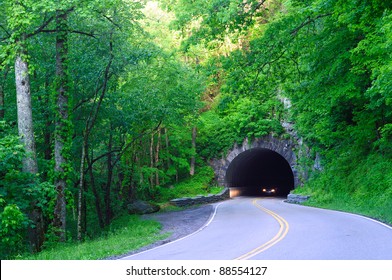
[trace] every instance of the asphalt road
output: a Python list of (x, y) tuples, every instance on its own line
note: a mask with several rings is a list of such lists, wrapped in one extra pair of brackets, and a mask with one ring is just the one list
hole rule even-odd
[(130, 260), (209, 260), (251, 259), (290, 260), (392, 260), (392, 228), (378, 222), (360, 216), (334, 211), (320, 209), (284, 203), (282, 199), (274, 198), (255, 198), (239, 197), (215, 205), (215, 213), (208, 222), (196, 232), (186, 237), (150, 250), (122, 258)]

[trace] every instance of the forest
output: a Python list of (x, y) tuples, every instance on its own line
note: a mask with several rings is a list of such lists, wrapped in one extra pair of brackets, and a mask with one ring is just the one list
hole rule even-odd
[[(285, 138), (290, 137), (284, 129), (284, 123), (292, 124), (308, 155), (302, 158), (301, 166), (308, 175), (294, 192), (312, 195), (309, 205), (361, 213), (392, 224), (392, 2), (380, 0), (124, 0), (0, 0), (0, 259), (24, 258), (63, 244), (79, 244), (106, 234), (127, 214), (127, 205), (137, 198), (165, 205), (171, 199), (199, 191), (207, 193), (217, 189), (209, 160), (225, 154), (236, 143), (268, 135)], [(314, 157), (320, 158), (321, 168), (314, 168)]]

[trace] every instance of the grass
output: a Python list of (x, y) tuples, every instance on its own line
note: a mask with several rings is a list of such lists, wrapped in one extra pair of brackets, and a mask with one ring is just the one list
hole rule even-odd
[(392, 207), (391, 202), (389, 207), (385, 206), (378, 206), (370, 204), (367, 206), (359, 206), (356, 201), (352, 201), (348, 195), (340, 194), (334, 195), (333, 199), (325, 199), (325, 197), (332, 196), (331, 194), (324, 195), (320, 196), (319, 195), (315, 195), (305, 189), (298, 191), (295, 193), (310, 194), (312, 196), (307, 202), (303, 203), (303, 205), (321, 208), (341, 211), (351, 213), (358, 214), (369, 217), (375, 219), (392, 226), (392, 216), (391, 212)]
[(114, 221), (106, 235), (93, 240), (88, 240), (82, 243), (69, 242), (64, 244), (58, 244), (39, 253), (34, 255), (30, 255), (26, 257), (21, 257), (21, 259), (36, 260), (92, 260), (103, 259), (124, 254), (167, 237), (167, 234), (160, 234), (161, 225), (158, 222), (149, 220), (141, 220), (137, 215), (124, 215)]
[(339, 162), (330, 165), (324, 171), (313, 178), (304, 186), (296, 189), (294, 193), (311, 195), (310, 199), (305, 205), (337, 210), (364, 215), (379, 220), (388, 224), (392, 224), (392, 165), (390, 160), (379, 155), (371, 155), (363, 159), (353, 162), (352, 166), (345, 165), (344, 168), (340, 168)]

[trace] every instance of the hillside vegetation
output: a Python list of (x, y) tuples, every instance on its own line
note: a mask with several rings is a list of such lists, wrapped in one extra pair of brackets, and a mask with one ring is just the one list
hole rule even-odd
[[(214, 49), (216, 55), (205, 60), (204, 66), (210, 78), (210, 85), (204, 98), (210, 101), (208, 111), (202, 114), (199, 141), (200, 155), (206, 158), (215, 157), (228, 150), (234, 142), (240, 143), (245, 137), (254, 138), (271, 133), (286, 137), (280, 124), (284, 121), (293, 123), (296, 132), (308, 149), (309, 159), (300, 158), (301, 167), (309, 176), (301, 180), (303, 185), (294, 192), (313, 195), (308, 204), (361, 213), (391, 223), (392, 130), (392, 4), (386, 1), (337, 0), (245, 1), (197, 1), (193, 4), (186, 4), (184, 0), (176, 0), (168, 4), (178, 16), (174, 26), (187, 29), (191, 35), (183, 44), (183, 50), (192, 51), (202, 46), (209, 50)], [(320, 159), (321, 170), (316, 170), (313, 165), (315, 156)], [(282, 105), (282, 99), (286, 100), (286, 111)]]
[[(210, 159), (223, 156), (236, 142), (272, 134), (284, 138), (289, 137), (281, 125), (284, 121), (292, 124), (310, 157), (300, 159), (301, 168), (309, 175), (295, 192), (312, 194), (309, 204), (362, 213), (392, 223), (392, 15), (392, 2), (379, 0), (163, 0), (155, 1), (99, 0), (32, 0), (20, 1), (2, 0), (0, 7), (0, 90), (0, 215), (1, 259), (14, 258), (53, 249), (52, 244), (77, 245), (107, 236), (113, 223), (126, 217), (127, 205), (135, 199), (149, 200), (163, 204), (172, 198), (216, 191), (211, 170), (207, 167)], [(138, 220), (127, 217), (129, 225), (143, 231)], [(317, 155), (322, 169), (314, 169), (314, 159)], [(152, 225), (151, 235), (157, 237), (157, 225)]]

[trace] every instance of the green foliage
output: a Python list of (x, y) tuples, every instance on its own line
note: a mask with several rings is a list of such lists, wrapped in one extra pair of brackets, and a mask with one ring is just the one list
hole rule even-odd
[[(321, 155), (323, 163), (323, 171), (306, 184), (305, 191), (314, 195), (313, 203), (331, 207), (347, 205), (353, 211), (359, 211), (391, 222), (390, 210), (391, 206), (390, 188), (392, 135), (391, 130), (392, 117), (391, 88), (392, 59), (390, 55), (392, 43), (391, 4), (387, 1), (343, 1), (337, 0), (327, 1), (311, 0), (307, 1), (286, 1), (284, 8), (274, 13), (266, 24), (245, 22), (246, 28), (239, 26), (238, 30), (247, 30), (248, 41), (224, 58), (211, 60), (211, 64), (206, 64), (205, 71), (211, 78), (211, 86), (217, 86), (219, 92), (211, 103), (212, 110), (202, 114), (200, 119), (199, 154), (206, 159), (219, 156), (232, 146), (234, 142), (240, 143), (244, 137), (255, 137), (273, 132), (279, 133), (279, 122), (284, 114), (275, 96), (289, 98), (291, 105), (289, 112), (290, 121), (294, 123), (297, 132), (306, 144)], [(238, 8), (236, 1), (227, 1), (214, 10), (215, 15), (211, 15), (214, 1), (203, 5), (199, 10), (189, 2), (187, 8), (177, 7), (178, 25), (193, 31), (190, 40), (202, 33), (209, 43), (223, 34), (235, 35), (226, 23), (234, 23), (231, 12)], [(224, 33), (219, 27), (226, 27)]]
[[(389, 4), (376, 1), (332, 1), (323, 6), (317, 1), (313, 1), (311, 10), (319, 10), (327, 16), (315, 20), (312, 32), (302, 28), (296, 35), (294, 47), (298, 50), (303, 47), (303, 52), (299, 51), (300, 81), (294, 83), (292, 79), (286, 79), (285, 84), (288, 94), (295, 105), (292, 110), (297, 129), (305, 139), (323, 154), (324, 162), (324, 169), (296, 192), (307, 193), (313, 195), (308, 204), (365, 214), (391, 223), (392, 218), (390, 214), (391, 204), (391, 144), (389, 130), (391, 121), (390, 80), (383, 79), (391, 74), (389, 50), (391, 42), (390, 11)], [(304, 12), (307, 8), (299, 8)]]
[(237, 138), (235, 133), (230, 133), (227, 128), (226, 124), (218, 114), (212, 110), (203, 114), (200, 119), (199, 131), (198, 144), (199, 155), (204, 158), (212, 158), (219, 155), (220, 152), (227, 150), (232, 146), (236, 139), (241, 140)]
[(198, 97), (203, 89), (201, 85), (200, 77), (189, 68), (179, 63), (175, 58), (160, 53), (159, 49), (151, 53), (152, 58), (147, 61), (142, 62), (135, 68), (130, 70), (125, 78), (124, 82), (119, 90), (123, 95), (120, 101), (123, 106), (131, 112), (128, 118), (132, 117), (131, 121), (142, 127), (148, 127), (155, 126), (161, 121), (167, 124), (179, 124), (186, 116), (194, 114), (199, 104)]
[(279, 101), (272, 98), (264, 102), (260, 102), (258, 99), (251, 97), (243, 97), (231, 102), (229, 96), (223, 95), (218, 107), (201, 115), (199, 122), (198, 153), (203, 159), (210, 159), (215, 157), (219, 157), (222, 153), (226, 153), (229, 149), (233, 147), (234, 143), (241, 144), (245, 138), (253, 139), (268, 135), (270, 133), (279, 135), (283, 133), (283, 129), (280, 123), (279, 116), (275, 113), (282, 109), (279, 107), (282, 106)]
[[(28, 224), (28, 221), (26, 217), (21, 211), (17, 205), (13, 204), (9, 204), (2, 208), (3, 210), (0, 214), (0, 220), (1, 224), (0, 231), (0, 237), (1, 241), (0, 246), (0, 259), (6, 259), (12, 257), (25, 251), (25, 235)], [(2, 205), (6, 202), (0, 197), (0, 201)]]
[(20, 143), (18, 137), (12, 134), (4, 122), (0, 122), (0, 194), (6, 202), (6, 205), (11, 204), (16, 204), (24, 211), (28, 209), (31, 198), (36, 195), (37, 186), (34, 182), (34, 178), (30, 174), (22, 172), (22, 160), (25, 153), (23, 147)]
[(2, 225), (1, 230), (1, 236), (2, 242), (1, 249), (2, 258), (11, 258), (18, 254), (23, 253), (27, 250), (28, 246), (26, 242), (26, 230), (30, 227), (34, 226), (28, 218), (28, 213), (32, 212), (32, 201), (36, 202), (36, 206), (43, 210), (47, 217), (53, 216), (53, 207), (55, 195), (55, 191), (53, 186), (46, 182), (40, 183), (38, 179), (29, 173), (22, 172), (22, 160), (25, 153), (22, 145), (20, 144), (19, 137), (15, 136), (10, 129), (4, 122), (0, 122), (0, 202), (0, 213), (1, 211), (0, 221)]
[[(35, 132), (40, 173), (36, 176), (23, 173), (21, 168), (24, 151), (13, 129), (0, 120), (0, 186), (2, 222), (12, 228), (4, 242), (19, 244), (7, 257), (21, 252), (25, 240), (26, 218), (33, 202), (43, 211), (46, 229), (46, 250), (55, 253), (58, 249), (50, 223), (53, 218), (55, 189), (49, 182), (54, 175), (52, 167), (54, 134), (59, 133), (63, 137), (69, 162), (65, 167), (68, 174), (67, 206), (69, 211), (67, 232), (76, 232), (76, 222), (82, 146), (87, 139), (83, 170), (84, 180), (83, 198), (88, 235), (99, 236), (98, 220), (101, 227), (109, 226), (112, 218), (121, 213), (123, 205), (136, 196), (163, 201), (177, 197), (210, 193), (213, 174), (209, 168), (201, 168), (194, 177), (189, 178), (190, 158), (195, 156), (199, 165), (204, 166), (206, 160), (221, 156), (236, 143), (270, 134), (280, 135), (284, 133), (281, 122), (289, 117), (300, 138), (322, 157), (324, 171), (313, 178), (305, 187), (313, 196), (313, 203), (332, 206), (351, 200), (350, 208), (390, 221), (391, 181), (390, 159), (392, 155), (392, 58), (392, 7), (390, 1), (330, 0), (283, 1), (229, 0), (210, 1), (160, 0), (172, 13), (164, 11), (153, 5), (142, 15), (143, 1), (108, 0), (18, 1), (4, 0), (0, 6), (0, 83), (5, 95), (5, 119), (14, 127), (16, 116), (12, 65), (15, 54), (24, 50), (29, 53), (23, 56), (29, 63)], [(70, 117), (59, 132), (54, 121), (59, 118), (53, 94), (60, 81), (56, 80), (55, 45), (56, 27), (55, 16), (58, 9), (68, 11), (67, 23), (61, 33), (68, 38), (67, 81)], [(85, 255), (41, 255), (40, 258), (101, 258), (115, 253), (111, 251), (97, 255), (89, 250)], [(287, 115), (281, 102), (281, 98), (289, 98), (291, 105)], [(192, 145), (192, 129), (197, 126), (196, 150)], [(63, 246), (76, 252), (81, 247)], [(106, 238), (96, 246), (105, 248)], [(128, 221), (137, 225), (138, 219)]]
[(391, 210), (392, 204), (392, 164), (391, 160), (377, 154), (373, 154), (361, 160), (354, 160), (347, 155), (347, 160), (336, 159), (329, 164), (327, 169), (313, 177), (304, 187), (298, 188), (295, 193), (310, 194), (311, 198), (308, 203), (310, 205), (363, 214), (364, 215), (370, 216), (391, 224), (392, 220)]
[(266, 6), (264, 2), (253, 0), (220, 0), (206, 1), (198, 0), (190, 2), (185, 0), (160, 0), (171, 10), (176, 14), (176, 19), (172, 24), (174, 28), (181, 30), (187, 30), (192, 35), (186, 40), (184, 45), (188, 48), (192, 44), (197, 44), (201, 41), (205, 44), (209, 44), (212, 46), (220, 45), (220, 42), (224, 41), (228, 36), (235, 38), (244, 33), (262, 18), (268, 18), (269, 14), (275, 10), (276, 6), (280, 5), (282, 1), (270, 1)]
[(19, 143), (19, 139), (17, 136), (10, 134), (9, 128), (3, 120), (0, 123), (0, 155), (1, 162), (0, 160), (0, 170), (1, 178), (4, 178), (8, 172), (16, 167), (22, 167), (20, 166), (24, 153), (23, 146)]
[(214, 173), (211, 167), (207, 166), (198, 169), (195, 175), (176, 184), (167, 187), (163, 187), (159, 188), (159, 201), (163, 202), (168, 201), (172, 199), (184, 197), (193, 197), (197, 195), (205, 195), (211, 193), (215, 193), (219, 192), (222, 188), (212, 186), (212, 182), (214, 178)]

